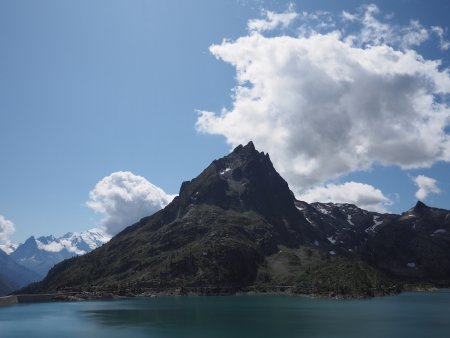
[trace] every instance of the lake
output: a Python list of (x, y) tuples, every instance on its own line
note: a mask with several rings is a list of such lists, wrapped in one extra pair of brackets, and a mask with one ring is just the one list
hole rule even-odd
[(188, 338), (239, 337), (297, 337), (350, 338), (354, 337), (375, 338), (427, 337), (440, 338), (450, 338), (450, 290), (442, 290), (438, 292), (404, 293), (398, 296), (386, 297), (363, 300), (344, 300), (314, 299), (290, 296), (238, 296), (216, 297), (168, 297), (101, 301), (21, 304), (0, 308), (0, 338), (19, 337), (106, 337), (110, 338), (153, 337)]

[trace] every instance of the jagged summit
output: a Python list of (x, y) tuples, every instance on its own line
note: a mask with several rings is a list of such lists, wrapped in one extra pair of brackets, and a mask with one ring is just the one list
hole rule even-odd
[(422, 212), (430, 208), (430, 207), (427, 206), (427, 205), (420, 201), (418, 201), (414, 207), (413, 210), (417, 212)]
[(257, 152), (253, 142), (254, 141), (250, 141), (246, 144), (248, 145), (243, 146), (242, 144), (238, 145), (233, 151), (232, 153), (239, 153), (244, 151), (251, 152)]
[(424, 203), (421, 201), (417, 201), (417, 202), (414, 207), (413, 207), (409, 209), (405, 212), (403, 212), (401, 216), (405, 219), (406, 218), (425, 214), (433, 209), (435, 209), (428, 206)]
[(287, 183), (278, 173), (275, 169), (268, 154), (256, 150), (253, 141), (244, 146), (239, 145), (228, 155), (220, 159), (215, 160), (196, 178), (188, 182), (183, 182), (179, 196), (174, 203), (179, 205), (179, 214), (183, 214), (189, 206), (204, 204), (218, 206), (226, 210), (232, 210), (240, 212), (253, 211), (263, 215), (266, 220), (275, 226), (278, 235), (288, 242), (297, 243), (310, 238), (310, 232), (305, 229), (311, 227), (295, 206), (295, 198)]

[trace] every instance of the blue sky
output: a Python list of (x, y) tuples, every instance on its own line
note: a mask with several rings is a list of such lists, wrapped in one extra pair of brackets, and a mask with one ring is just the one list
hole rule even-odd
[[(176, 194), (182, 181), (193, 178), (214, 159), (225, 155), (237, 141), (246, 141), (255, 137), (247, 130), (237, 135), (225, 128), (233, 126), (217, 120), (220, 113), (245, 114), (236, 109), (236, 68), (226, 58), (238, 38), (252, 36), (247, 26), (249, 20), (256, 19), (270, 21), (265, 10), (277, 13), (327, 12), (338, 30), (343, 28), (342, 11), (363, 15), (363, 7), (374, 2), (379, 9), (378, 18), (393, 27), (408, 26), (413, 18), (431, 32), (431, 27), (442, 27), (445, 40), (450, 8), (449, 1), (372, 1), (292, 1), (107, 1), (0, 1), (0, 43), (0, 215), (14, 224), (14, 229), (0, 239), (21, 242), (31, 235), (62, 234), (69, 231), (82, 231), (97, 225), (108, 217), (118, 216), (94, 201), (109, 201), (103, 192), (95, 193), (96, 184), (114, 172), (128, 171), (147, 180), (170, 194)], [(392, 212), (400, 212), (414, 205), (418, 188), (412, 179), (420, 175), (435, 179), (440, 192), (433, 193), (433, 182), (425, 199), (426, 204), (450, 209), (449, 164), (445, 160), (429, 157), (427, 167), (401, 168), (394, 159), (389, 164), (378, 162), (363, 165), (359, 162), (347, 168), (326, 171), (309, 178), (298, 178), (301, 171), (287, 168), (299, 164), (286, 162), (289, 154), (304, 155), (295, 151), (293, 144), (288, 144), (291, 150), (278, 158), (276, 166), (287, 175), (295, 187), (296, 195), (330, 196), (311, 189), (354, 182), (370, 185), (368, 192), (378, 205)], [(419, 44), (408, 47), (427, 60), (442, 59), (441, 71), (450, 65), (449, 49), (439, 48), (439, 35), (430, 33), (428, 38)], [(298, 25), (314, 25), (306, 17), (284, 27), (252, 32), (267, 37), (297, 34)], [(199, 111), (214, 114), (215, 118), (209, 126), (198, 124)], [(256, 147), (276, 158), (272, 148), (256, 141)], [(351, 33), (358, 21), (347, 22), (347, 34)], [(448, 105), (448, 93), (435, 99)], [(213, 45), (219, 46), (215, 53), (209, 48)], [(224, 39), (230, 42), (229, 47), (222, 44)], [(378, 161), (387, 160), (386, 154), (380, 157)], [(118, 180), (111, 179), (106, 183), (113, 184)], [(143, 181), (133, 178), (138, 186)]]

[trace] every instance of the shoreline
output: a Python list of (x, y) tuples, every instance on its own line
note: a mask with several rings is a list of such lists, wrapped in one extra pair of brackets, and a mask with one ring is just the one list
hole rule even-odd
[(372, 295), (347, 295), (315, 293), (298, 293), (292, 292), (292, 287), (286, 287), (282, 290), (261, 291), (251, 290), (239, 290), (235, 289), (232, 293), (230, 289), (204, 288), (175, 288), (171, 289), (146, 291), (137, 293), (99, 291), (80, 291), (62, 292), (39, 294), (30, 294), (12, 295), (0, 297), (0, 307), (8, 306), (18, 304), (53, 302), (73, 302), (103, 300), (112, 300), (142, 298), (175, 297), (192, 296), (276, 296), (283, 296), (302, 297), (316, 299), (353, 300), (370, 299), (376, 297), (394, 296), (399, 295), (404, 292), (436, 292), (447, 288), (444, 287), (440, 288), (434, 286), (412, 285), (407, 285), (402, 290), (388, 293), (384, 292), (376, 293)]

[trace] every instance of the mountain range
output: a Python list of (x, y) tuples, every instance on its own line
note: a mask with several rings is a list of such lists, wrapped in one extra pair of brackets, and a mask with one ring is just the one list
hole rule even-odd
[(9, 256), (0, 249), (0, 265), (3, 269), (0, 273), (0, 295), (11, 292), (32, 282), (38, 281), (45, 277), (48, 271), (56, 264), (66, 259), (89, 252), (110, 240), (110, 236), (100, 229), (95, 228), (82, 232), (70, 232), (61, 237), (57, 238), (53, 236), (44, 236), (37, 238), (33, 236), (29, 237), (24, 243), (10, 247)]
[(46, 292), (70, 290), (122, 293), (140, 293), (149, 290), (194, 290), (201, 293), (235, 292), (241, 290), (267, 291), (286, 288), (295, 293), (356, 297), (396, 293), (409, 284), (425, 284), (445, 287), (450, 284), (450, 211), (428, 207), (421, 202), (401, 215), (375, 213), (363, 210), (351, 204), (309, 203), (296, 200), (287, 183), (275, 170), (268, 154), (258, 152), (251, 141), (247, 146), (240, 145), (230, 154), (213, 162), (196, 178), (181, 185), (179, 195), (164, 209), (128, 227), (104, 245), (85, 255), (65, 260), (53, 267), (42, 281), (25, 288), (21, 292)]
[(61, 237), (57, 238), (51, 235), (37, 238), (33, 236), (29, 237), (24, 243), (19, 245), (14, 251), (10, 253), (10, 257), (19, 264), (37, 273), (43, 279), (51, 267), (63, 260), (78, 255), (82, 255), (89, 252), (107, 242), (111, 237), (97, 227), (83, 232), (70, 232)]

